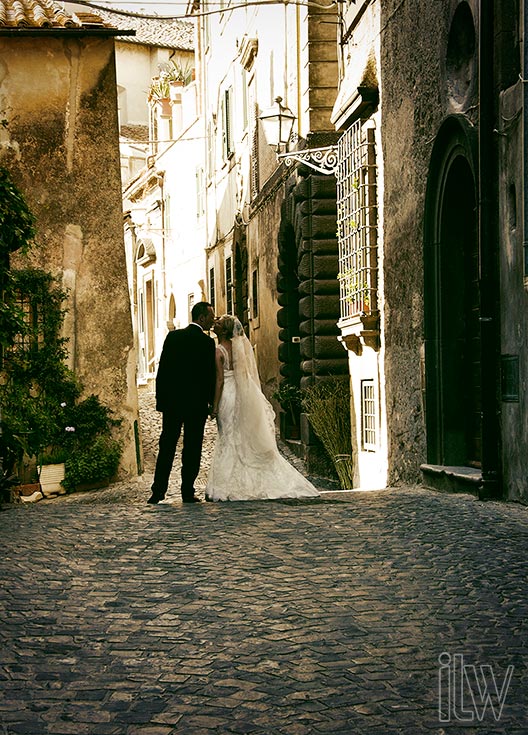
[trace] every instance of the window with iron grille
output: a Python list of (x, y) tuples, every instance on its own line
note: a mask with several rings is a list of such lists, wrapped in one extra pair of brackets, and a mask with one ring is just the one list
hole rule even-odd
[(370, 379), (361, 381), (361, 415), (362, 437), (362, 445), (363, 449), (372, 451), (376, 450), (376, 406), (374, 380)]
[(195, 301), (194, 293), (190, 293), (189, 295), (188, 293), (188, 322), (190, 323), (192, 320), (192, 311)]
[(358, 120), (340, 137), (338, 144), (337, 194), (337, 216), (339, 256), (340, 311), (341, 321), (377, 311), (377, 194), (374, 128), (362, 126), (362, 121)]
[(226, 271), (226, 298), (227, 314), (233, 314), (233, 293), (232, 270), (232, 258), (227, 256), (225, 265)]
[(44, 339), (44, 330), (42, 310), (42, 305), (38, 303), (36, 299), (27, 294), (18, 292), (16, 298), (16, 305), (23, 316), (23, 320), (27, 328), (27, 332), (19, 333), (14, 336), (14, 343), (11, 349), (14, 352), (27, 350), (32, 347), (38, 346), (42, 344)]

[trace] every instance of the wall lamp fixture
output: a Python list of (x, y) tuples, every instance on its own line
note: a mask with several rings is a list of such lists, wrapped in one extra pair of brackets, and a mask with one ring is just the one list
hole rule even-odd
[(276, 97), (274, 106), (267, 110), (263, 111), (259, 118), (262, 123), (266, 139), (269, 144), (275, 147), (278, 162), (283, 160), (286, 166), (292, 166), (295, 162), (301, 163), (323, 174), (335, 174), (338, 162), (338, 151), (337, 146), (331, 146), (320, 148), (309, 148), (298, 151), (291, 151), (285, 150), (281, 152), (281, 147), (287, 149), (292, 133), (293, 127), (296, 117), (288, 107), (282, 105), (282, 97)]

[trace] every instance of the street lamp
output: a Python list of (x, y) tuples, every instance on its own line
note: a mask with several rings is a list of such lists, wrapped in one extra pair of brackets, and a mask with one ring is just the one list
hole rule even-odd
[(296, 118), (289, 108), (282, 106), (282, 97), (275, 97), (276, 105), (263, 112), (259, 117), (262, 123), (268, 144), (275, 147), (278, 162), (283, 160), (286, 166), (291, 166), (295, 162), (301, 163), (323, 174), (336, 174), (338, 160), (337, 146), (330, 146), (322, 148), (308, 148), (293, 152), (287, 151), (280, 153), (281, 146), (287, 146), (290, 139), (294, 123)]
[(286, 146), (290, 139), (296, 117), (290, 109), (282, 105), (282, 99), (279, 95), (275, 100), (276, 105), (265, 111), (259, 117), (263, 126), (266, 138), (269, 144), (275, 146), (278, 154), (282, 145)]

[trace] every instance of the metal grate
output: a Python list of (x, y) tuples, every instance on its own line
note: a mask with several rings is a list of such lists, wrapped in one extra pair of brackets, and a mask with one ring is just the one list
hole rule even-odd
[(14, 342), (11, 348), (12, 352), (29, 349), (30, 347), (41, 346), (44, 341), (44, 325), (42, 307), (36, 298), (21, 292), (17, 292), (16, 297), (16, 305), (21, 315), (27, 329), (24, 333), (17, 333), (14, 337)]
[(342, 320), (377, 311), (377, 190), (374, 128), (362, 126), (362, 121), (358, 120), (342, 135), (338, 143), (337, 191), (337, 216), (339, 255), (340, 311)]
[(374, 380), (370, 379), (361, 381), (361, 413), (362, 435), (362, 446), (364, 450), (376, 451), (376, 406)]

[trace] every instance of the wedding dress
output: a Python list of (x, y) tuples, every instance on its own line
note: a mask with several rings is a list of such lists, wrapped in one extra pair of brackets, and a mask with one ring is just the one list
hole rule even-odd
[(218, 434), (206, 489), (206, 499), (216, 501), (256, 500), (286, 498), (317, 497), (319, 493), (278, 451), (275, 435), (274, 410), (262, 392), (252, 348), (237, 319), (232, 340), (233, 365), (230, 364), (228, 351), (220, 344), (224, 357), (224, 384), (218, 408)]

